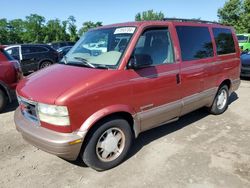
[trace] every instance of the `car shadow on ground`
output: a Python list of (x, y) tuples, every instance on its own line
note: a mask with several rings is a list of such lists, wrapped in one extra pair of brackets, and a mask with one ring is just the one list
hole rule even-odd
[(17, 109), (18, 105), (18, 101), (16, 99), (14, 100), (9, 104), (7, 106), (3, 112), (2, 113), (2, 114), (6, 113), (11, 112)]
[(250, 81), (250, 77), (240, 77), (241, 80), (246, 81)]
[[(178, 121), (161, 126), (144, 132), (139, 135), (137, 139), (136, 138), (125, 161), (132, 157), (142, 149), (143, 147), (160, 138), (167, 135), (179, 130), (191, 124), (204, 118), (210, 114), (206, 108), (202, 108), (198, 110), (197, 110), (186, 115), (180, 118)], [(80, 167), (88, 167), (82, 161), (79, 156), (77, 160), (72, 162), (73, 161), (68, 161), (71, 163)], [(238, 97), (237, 93), (233, 92), (230, 97), (229, 101), (229, 105), (236, 101), (239, 97)]]

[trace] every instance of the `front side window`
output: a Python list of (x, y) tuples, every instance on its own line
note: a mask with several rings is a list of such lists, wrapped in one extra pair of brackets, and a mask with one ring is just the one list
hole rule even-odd
[(21, 58), (19, 56), (19, 47), (14, 47), (10, 48), (6, 50), (8, 54), (9, 54), (15, 58), (17, 59)]
[(208, 27), (203, 27), (183, 26), (177, 26), (176, 28), (179, 40), (181, 50), (182, 60), (185, 61), (190, 61), (195, 60), (212, 57), (214, 55), (213, 53), (213, 49), (212, 42)]
[(95, 68), (109, 68), (114, 69), (118, 67), (121, 58), (125, 51), (136, 28), (134, 27), (114, 27), (116, 28), (101, 29), (93, 30), (86, 33), (81, 38), (69, 52), (64, 59), (64, 63), (69, 65), (84, 66)]
[[(145, 31), (140, 37), (134, 50), (133, 55), (136, 57), (137, 61), (147, 61), (145, 60), (152, 62), (149, 64), (154, 65), (158, 65), (166, 63), (173, 63), (174, 61), (174, 56), (172, 44), (170, 34), (167, 28), (162, 28), (164, 29), (150, 29)], [(138, 62), (137, 63), (141, 64), (144, 62)]]
[(232, 31), (230, 29), (222, 28), (213, 28), (213, 32), (215, 39), (216, 43), (217, 53), (218, 55), (222, 55), (226, 54), (235, 53), (235, 46), (232, 34)]

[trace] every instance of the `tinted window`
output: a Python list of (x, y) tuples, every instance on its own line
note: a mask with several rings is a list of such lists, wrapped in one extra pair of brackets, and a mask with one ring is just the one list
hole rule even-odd
[(238, 41), (242, 43), (247, 42), (248, 42), (248, 36), (241, 35), (237, 35)]
[(230, 29), (220, 28), (213, 28), (213, 33), (215, 38), (217, 50), (217, 54), (220, 55), (234, 53), (235, 51), (235, 46), (231, 30)]
[(134, 51), (134, 55), (140, 58), (137, 59), (142, 61), (146, 59), (151, 61), (153, 65), (157, 65), (165, 63), (173, 63), (174, 61), (174, 57), (172, 44), (170, 36), (168, 29), (151, 29), (153, 30), (148, 30), (141, 35), (138, 41)]
[(211, 38), (208, 27), (201, 27), (181, 26), (177, 26), (176, 28), (180, 44), (181, 49), (182, 59), (184, 61), (188, 61), (205, 58), (212, 57), (213, 55), (213, 50)]
[(27, 54), (32, 53), (32, 47), (22, 47), (21, 50), (22, 50), (22, 54)]
[(36, 52), (47, 52), (49, 50), (45, 47), (36, 47), (32, 49)]
[(34, 46), (30, 47), (22, 47), (22, 53), (25, 54), (35, 53), (46, 52), (48, 51), (48, 49), (44, 47)]

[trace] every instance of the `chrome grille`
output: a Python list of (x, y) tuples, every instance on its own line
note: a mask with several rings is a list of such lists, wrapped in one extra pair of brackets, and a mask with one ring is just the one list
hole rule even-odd
[(37, 103), (26, 99), (22, 97), (18, 96), (18, 100), (21, 111), (24, 116), (28, 119), (36, 122), (38, 121), (37, 110)]

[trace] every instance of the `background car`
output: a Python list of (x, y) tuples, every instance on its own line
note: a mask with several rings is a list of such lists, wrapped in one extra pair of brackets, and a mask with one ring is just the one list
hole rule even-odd
[(3, 48), (3, 46), (0, 46), (0, 113), (3, 111), (7, 103), (12, 101), (15, 97), (15, 89), (18, 82), (22, 77), (21, 67), (20, 66), (19, 62), (9, 55)]
[(240, 48), (241, 48), (241, 51), (250, 51), (250, 34), (238, 34), (237, 36)]
[(40, 44), (22, 44), (20, 45), (14, 45), (6, 47), (5, 49), (11, 56), (20, 61), (21, 67), (24, 74), (44, 68), (49, 66), (59, 61), (59, 55), (57, 51), (49, 46), (50, 45)]
[(76, 43), (74, 42), (55, 42), (53, 43), (48, 43), (48, 45), (57, 50), (58, 49), (65, 46), (72, 46)]
[(62, 47), (58, 49), (57, 48), (57, 52), (59, 53), (59, 59), (62, 59), (64, 55), (65, 56), (73, 46), (64, 46), (66, 47)]
[(250, 52), (246, 53), (245, 53), (241, 55), (241, 66), (242, 64), (241, 69), (241, 77), (250, 77)]

